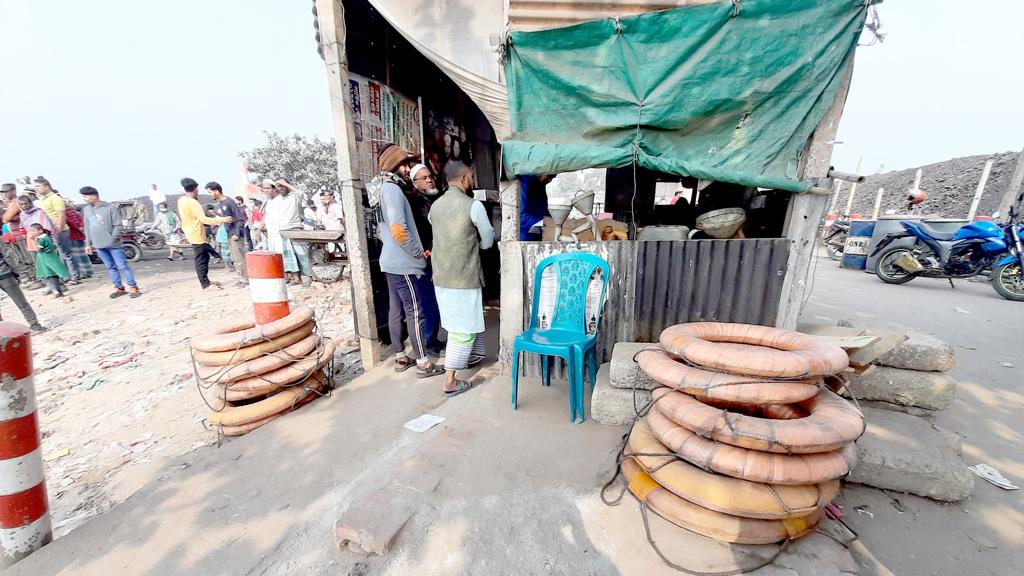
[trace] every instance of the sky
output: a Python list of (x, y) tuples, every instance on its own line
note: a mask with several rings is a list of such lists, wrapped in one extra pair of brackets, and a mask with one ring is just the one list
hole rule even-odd
[[(96, 186), (109, 200), (144, 195), (152, 182), (168, 193), (179, 192), (178, 180), (184, 176), (234, 185), (238, 180), (238, 152), (262, 143), (262, 130), (330, 137), (332, 131), (325, 68), (315, 49), (309, 0), (91, 0), (0, 0), (0, 30), (5, 40), (0, 65), (0, 180), (9, 181), (20, 175), (45, 175), (57, 188), (72, 193), (84, 185)], [(1024, 74), (1019, 59), (1024, 50), (1018, 24), (1024, 20), (1024, 3), (1001, 0), (889, 0), (879, 6), (885, 42), (858, 49), (854, 77), (834, 151), (833, 165), (852, 172), (862, 156), (864, 173), (906, 168), (959, 156), (1017, 150), (1024, 146), (1024, 118), (1019, 103), (1024, 92)]]

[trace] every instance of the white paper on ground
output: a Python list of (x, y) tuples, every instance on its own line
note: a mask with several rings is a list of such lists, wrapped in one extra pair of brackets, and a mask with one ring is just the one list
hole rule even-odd
[(404, 424), (405, 428), (418, 433), (421, 433), (440, 423), (445, 421), (445, 418), (440, 416), (429, 414), (424, 414)]

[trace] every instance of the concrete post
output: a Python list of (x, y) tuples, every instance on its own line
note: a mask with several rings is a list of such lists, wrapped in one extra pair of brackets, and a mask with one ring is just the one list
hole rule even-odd
[(53, 538), (44, 478), (33, 373), (30, 329), (16, 323), (0, 322), (0, 553), (0, 568), (6, 568), (50, 542)]
[(250, 292), (256, 324), (262, 325), (284, 317), (290, 313), (290, 309), (282, 255), (274, 252), (266, 251), (254, 251), (246, 253), (245, 262), (248, 271)]
[(315, 0), (322, 49), (327, 70), (336, 149), (338, 178), (341, 186), (341, 201), (346, 227), (345, 239), (349, 261), (353, 295), (352, 299), (364, 370), (370, 370), (381, 358), (372, 287), (367, 236), (363, 208), (363, 184), (359, 177), (357, 161), (353, 154), (356, 149), (355, 135), (348, 96), (350, 88), (347, 63), (346, 40), (347, 32), (344, 17), (344, 8), (340, 0)]

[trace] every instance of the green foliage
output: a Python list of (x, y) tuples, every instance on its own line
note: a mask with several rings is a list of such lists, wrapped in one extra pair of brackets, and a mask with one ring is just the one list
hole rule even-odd
[(263, 131), (268, 141), (263, 145), (238, 154), (247, 165), (254, 184), (265, 178), (276, 180), (282, 178), (308, 194), (315, 194), (321, 189), (338, 190), (336, 150), (333, 141), (325, 141), (315, 137), (309, 138), (296, 134), (282, 136), (274, 132)]

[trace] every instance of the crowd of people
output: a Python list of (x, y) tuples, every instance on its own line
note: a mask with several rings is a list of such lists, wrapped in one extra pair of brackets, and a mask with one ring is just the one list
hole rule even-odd
[[(0, 287), (20, 310), (32, 330), (40, 332), (45, 330), (24, 294), (25, 290), (40, 290), (58, 300), (71, 301), (70, 289), (93, 277), (92, 255), (102, 262), (114, 287), (111, 298), (127, 295), (132, 298), (143, 296), (123, 246), (124, 220), (119, 207), (101, 200), (98, 189), (89, 185), (78, 190), (83, 204), (80, 208), (53, 188), (47, 179), (42, 176), (0, 186), (0, 209), (3, 237), (0, 248)], [(285, 180), (264, 180), (260, 187), (267, 200), (228, 197), (218, 182), (208, 182), (203, 189), (215, 202), (202, 206), (199, 201), (199, 184), (192, 177), (180, 180), (183, 194), (173, 209), (165, 200), (157, 203), (153, 228), (166, 236), (170, 260), (184, 259), (183, 248), (191, 247), (197, 279), (202, 290), (222, 290), (222, 285), (209, 279), (210, 259), (220, 260), (237, 275), (236, 287), (248, 286), (245, 254), (252, 249), (267, 249), (283, 254), (289, 284), (309, 285), (312, 276), (306, 246), (283, 236), (282, 232), (305, 229), (344, 230), (341, 208), (332, 191), (322, 191), (317, 202), (304, 200), (304, 195)], [(151, 195), (160, 190), (153, 184)]]
[[(443, 167), (447, 188), (442, 194), (432, 169), (422, 163), (409, 151), (393, 144), (381, 148), (378, 157), (381, 182), (379, 193), (379, 226), (382, 249), (379, 264), (387, 279), (390, 300), (389, 331), (394, 355), (394, 370), (400, 372), (415, 367), (419, 378), (444, 375), (442, 390), (449, 398), (464, 393), (472, 387), (471, 383), (458, 378), (457, 372), (483, 360), (485, 326), (482, 296), (483, 275), (479, 252), (493, 245), (495, 234), (483, 204), (472, 197), (476, 178), (472, 167), (460, 161), (450, 161)], [(443, 367), (438, 364), (441, 348), (437, 333), (442, 326), (448, 333)], [(410, 339), (412, 357), (405, 352), (405, 337)]]

